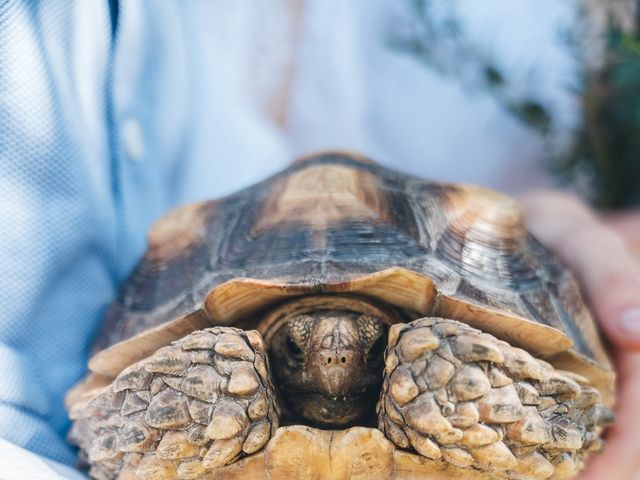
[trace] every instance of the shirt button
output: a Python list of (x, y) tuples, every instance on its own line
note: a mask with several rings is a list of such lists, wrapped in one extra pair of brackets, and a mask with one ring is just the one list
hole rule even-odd
[(122, 142), (125, 152), (130, 160), (138, 162), (142, 160), (145, 152), (144, 135), (140, 124), (136, 119), (128, 118), (123, 123), (121, 131)]

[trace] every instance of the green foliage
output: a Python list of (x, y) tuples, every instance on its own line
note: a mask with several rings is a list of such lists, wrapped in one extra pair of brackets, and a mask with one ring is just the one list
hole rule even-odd
[(635, 33), (624, 32), (618, 26), (611, 26), (607, 33), (604, 63), (597, 69), (585, 69), (582, 88), (583, 124), (569, 152), (555, 162), (558, 171), (568, 180), (586, 178), (594, 194), (593, 201), (602, 208), (618, 208), (640, 205), (640, 35), (640, 13), (636, 21)]
[[(611, 20), (605, 39), (604, 60), (597, 69), (591, 66), (588, 58), (594, 46), (578, 36), (591, 37), (581, 27), (588, 25), (588, 11), (584, 10), (584, 25), (575, 25), (566, 47), (583, 67), (578, 92), (582, 105), (582, 123), (568, 144), (564, 142), (561, 152), (554, 141), (554, 121), (544, 103), (512, 89), (506, 72), (501, 71), (487, 52), (479, 52), (465, 34), (464, 27), (455, 14), (454, 4), (447, 1), (423, 0), (408, 0), (415, 16), (415, 29), (410, 35), (392, 39), (391, 46), (411, 54), (431, 67), (472, 89), (481, 89), (493, 96), (500, 105), (526, 125), (540, 133), (549, 143), (549, 166), (558, 176), (579, 190), (596, 205), (605, 209), (623, 208), (640, 205), (640, 0), (636, 0), (638, 13), (633, 31), (624, 31)], [(446, 7), (437, 22), (434, 6)], [(615, 0), (600, 0), (604, 3)]]

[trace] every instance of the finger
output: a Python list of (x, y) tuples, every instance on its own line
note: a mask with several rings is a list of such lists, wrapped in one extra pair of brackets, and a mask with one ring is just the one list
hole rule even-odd
[(617, 345), (629, 349), (640, 350), (640, 269), (619, 235), (605, 225), (578, 199), (569, 195), (560, 193), (532, 194), (522, 198), (521, 202), (527, 225), (531, 232), (545, 245), (556, 252), (580, 278), (581, 282), (607, 336)]
[(622, 236), (629, 248), (638, 260), (640, 256), (640, 210), (627, 211), (629, 212), (611, 214), (604, 216), (605, 223), (611, 227)]
[(616, 412), (618, 420), (608, 431), (604, 454), (592, 458), (586, 471), (580, 476), (580, 480), (626, 480), (638, 478), (634, 476), (640, 474), (640, 442), (637, 438), (640, 427), (640, 417), (637, 413), (637, 409), (640, 402), (640, 354), (632, 352), (621, 352), (618, 359), (619, 377), (620, 381)]

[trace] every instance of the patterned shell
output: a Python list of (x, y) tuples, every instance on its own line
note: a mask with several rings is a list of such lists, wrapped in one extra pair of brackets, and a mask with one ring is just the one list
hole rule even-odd
[(591, 316), (571, 275), (556, 258), (527, 232), (514, 200), (481, 188), (430, 182), (383, 168), (364, 158), (341, 153), (328, 153), (306, 157), (269, 179), (223, 199), (181, 207), (161, 219), (150, 231), (148, 250), (125, 285), (117, 302), (111, 307), (89, 368), (95, 372), (112, 377), (131, 363), (191, 331), (212, 325), (231, 324), (249, 327), (256, 313), (283, 299), (308, 293), (335, 292), (365, 296), (398, 307), (410, 317), (435, 316), (460, 320), (518, 346), (560, 367), (587, 377), (609, 398), (614, 378)]

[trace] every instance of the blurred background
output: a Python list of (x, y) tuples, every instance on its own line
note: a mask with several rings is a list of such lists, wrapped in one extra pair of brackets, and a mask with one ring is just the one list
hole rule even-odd
[(145, 224), (175, 204), (227, 194), (279, 170), (298, 155), (324, 148), (356, 149), (389, 166), (427, 178), (481, 184), (512, 192), (559, 184), (578, 191), (593, 204), (610, 210), (640, 203), (640, 125), (638, 7), (637, 0), (455, 0), (355, 0), (344, 2), (308, 0), (236, 1), (153, 2), (144, 0), (36, 3), (5, 0), (1, 2), (0, 53), (2, 143), (5, 159), (23, 155), (26, 147), (41, 155), (41, 160), (23, 168), (34, 174), (59, 162), (54, 152), (72, 151), (97, 171), (109, 164), (117, 165), (102, 172), (126, 197), (128, 178), (135, 178), (136, 190), (145, 191), (145, 200), (132, 194), (130, 202), (157, 205), (144, 216)]
[[(547, 51), (538, 65), (530, 58), (538, 59), (541, 42), (528, 38), (524, 41), (533, 51), (531, 56), (524, 48), (508, 63), (497, 57), (498, 48), (485, 50), (468, 35), (468, 27), (453, 2), (440, 2), (436, 0), (413, 0), (416, 23), (413, 34), (396, 42), (397, 46), (423, 60), (428, 66), (493, 96), (496, 102), (525, 125), (538, 132), (547, 142), (549, 157), (545, 162), (550, 171), (569, 183), (598, 206), (608, 209), (637, 205), (640, 201), (640, 14), (637, 1), (588, 0), (577, 5), (576, 16), (554, 32), (546, 32), (557, 42), (553, 45), (575, 62), (575, 70), (559, 82), (567, 91), (576, 95), (579, 115), (567, 129), (561, 117), (564, 113), (542, 96), (539, 82), (549, 75), (538, 70), (554, 68), (551, 58), (558, 52)], [(523, 12), (526, 24), (514, 26), (512, 38), (495, 38), (501, 30), (490, 29), (493, 40), (509, 44), (519, 43), (519, 37), (527, 36), (526, 29), (537, 29), (533, 25), (544, 22), (545, 2), (540, 2), (533, 11)], [(530, 79), (514, 78), (513, 67), (525, 68)], [(486, 5), (472, 14), (477, 18)], [(533, 88), (523, 89), (528, 84)]]

